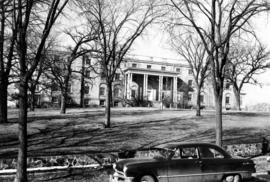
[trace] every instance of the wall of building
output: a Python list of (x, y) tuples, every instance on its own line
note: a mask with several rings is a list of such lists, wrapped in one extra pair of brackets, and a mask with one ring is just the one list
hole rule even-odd
[[(172, 96), (173, 106), (181, 106), (185, 105), (191, 107), (196, 105), (197, 93), (194, 83), (193, 76), (187, 64), (175, 60), (171, 61), (166, 59), (157, 62), (154, 58), (146, 59), (127, 58), (125, 62), (122, 63), (116, 74), (120, 74), (113, 84), (113, 105), (118, 106), (123, 106), (122, 102), (128, 100), (132, 100), (132, 87), (140, 87), (140, 95), (137, 93), (142, 99), (149, 99), (154, 89), (155, 97), (154, 102), (163, 102), (163, 96), (165, 92)], [(104, 106), (106, 98), (106, 85), (104, 80), (100, 76), (100, 68), (95, 58), (85, 57), (80, 57), (72, 64), (72, 69), (78, 72), (84, 67), (85, 69), (92, 66), (96, 69), (96, 72), (90, 69), (89, 78), (84, 78), (85, 86), (87, 88), (84, 94), (84, 102), (86, 106), (91, 107)], [(69, 94), (75, 105), (79, 105), (81, 101), (81, 90), (82, 78), (81, 74), (74, 72), (70, 83), (71, 86)], [(211, 82), (209, 78), (204, 85), (201, 96), (203, 97), (202, 106), (209, 108), (214, 108), (215, 104), (213, 90)], [(223, 104), (224, 108), (231, 109), (235, 108), (235, 98), (231, 87), (224, 90)], [(51, 98), (53, 97), (59, 97), (60, 93), (59, 91), (50, 92), (48, 89), (46, 93), (43, 92), (39, 94), (40, 102), (51, 102), (56, 99)], [(186, 92), (178, 88), (181, 81), (185, 86), (189, 85), (190, 89)], [(166, 83), (165, 78), (170, 82), (171, 87), (165, 91), (163, 85)], [(140, 81), (136, 80), (136, 74)], [(135, 75), (133, 79), (131, 74)], [(155, 104), (159, 106), (161, 104)]]

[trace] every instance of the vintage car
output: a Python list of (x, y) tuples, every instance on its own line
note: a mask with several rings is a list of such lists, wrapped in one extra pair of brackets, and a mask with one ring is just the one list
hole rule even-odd
[(140, 152), (135, 151), (129, 152), (125, 152), (133, 158), (120, 160), (113, 165), (114, 173), (111, 177), (111, 182), (239, 182), (251, 178), (251, 174), (255, 172), (255, 166), (253, 161), (249, 159), (239, 158), (233, 158), (221, 148), (215, 145), (206, 143), (191, 143), (181, 144), (173, 144), (161, 145), (155, 148), (151, 148)]

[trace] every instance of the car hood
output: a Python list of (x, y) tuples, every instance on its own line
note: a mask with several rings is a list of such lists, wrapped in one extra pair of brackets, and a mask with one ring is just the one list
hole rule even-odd
[(137, 159), (127, 159), (119, 161), (116, 164), (116, 170), (121, 171), (123, 171), (124, 166), (128, 166), (138, 164), (144, 163), (142, 164), (148, 163), (152, 163), (157, 162), (157, 159), (141, 159), (135, 158)]

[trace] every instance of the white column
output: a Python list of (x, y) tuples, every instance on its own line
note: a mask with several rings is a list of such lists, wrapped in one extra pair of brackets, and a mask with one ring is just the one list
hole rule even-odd
[(127, 98), (126, 95), (127, 86), (126, 81), (127, 77), (126, 79), (126, 74), (124, 74), (124, 86), (123, 97), (126, 98)]
[(148, 90), (147, 92), (148, 88), (148, 75), (146, 74), (144, 74), (144, 81), (143, 85), (144, 83), (143, 90), (143, 96), (146, 100), (147, 98), (147, 94)]
[(132, 83), (133, 79), (133, 73), (130, 73), (130, 83)]
[(129, 73), (129, 89), (128, 87), (129, 91), (129, 99), (131, 99), (132, 95), (132, 88), (131, 90), (132, 85), (133, 75), (132, 73)]
[(144, 74), (143, 83), (143, 98), (146, 98), (146, 74)]
[(127, 86), (126, 90), (127, 94), (127, 99), (130, 99), (131, 97), (130, 84), (131, 86), (130, 79), (130, 73), (128, 73), (127, 76)]

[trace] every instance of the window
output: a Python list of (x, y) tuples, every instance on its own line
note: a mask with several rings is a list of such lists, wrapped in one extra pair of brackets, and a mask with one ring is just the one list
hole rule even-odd
[(90, 70), (86, 70), (85, 73), (85, 77), (90, 77)]
[(199, 147), (200, 154), (201, 158), (224, 158), (224, 155), (220, 152), (213, 148), (210, 148), (202, 146), (203, 147)]
[(181, 155), (181, 158), (194, 159), (198, 158), (198, 152), (197, 148), (193, 147), (186, 147), (188, 148), (184, 148), (180, 149), (181, 153), (180, 151)]
[(54, 96), (52, 98), (52, 103), (58, 103), (58, 97)]
[(72, 98), (68, 98), (67, 100), (67, 104), (72, 104), (73, 102)]
[(120, 80), (120, 75), (121, 74), (117, 73), (115, 75), (115, 80)]
[(100, 106), (105, 106), (105, 100), (100, 100)]
[(114, 104), (114, 106), (118, 107), (119, 106), (119, 102), (117, 101), (115, 101)]
[(200, 95), (200, 103), (204, 103), (204, 95)]
[(137, 66), (137, 64), (133, 63), (132, 66), (134, 68), (138, 67)]
[(114, 90), (114, 97), (119, 97), (120, 95), (120, 89), (116, 87)]
[(147, 65), (147, 69), (151, 69), (151, 65)]
[(105, 94), (105, 88), (104, 87), (100, 87), (100, 94), (99, 92), (100, 96), (104, 96)]
[(192, 75), (192, 69), (189, 69), (188, 72), (189, 75)]
[(192, 99), (192, 94), (188, 94), (188, 101), (191, 101)]
[(230, 83), (226, 82), (225, 89), (230, 89)]
[(72, 88), (71, 84), (69, 84), (67, 90), (68, 93), (71, 93), (72, 92)]
[(89, 105), (89, 99), (84, 99), (84, 105), (87, 106)]
[(135, 98), (136, 94), (136, 90), (131, 90), (131, 97)]
[(188, 80), (188, 86), (191, 87), (192, 87), (192, 80)]
[(53, 83), (51, 89), (53, 91), (58, 91), (59, 90), (59, 86), (55, 83)]
[(91, 59), (87, 56), (84, 57), (84, 62), (86, 65), (90, 65), (91, 63)]
[(225, 102), (226, 104), (230, 104), (230, 97), (228, 96), (225, 97)]
[(176, 72), (180, 72), (181, 71), (180, 68), (176, 68)]
[(165, 65), (164, 67), (163, 65), (161, 68), (162, 71), (165, 71), (166, 69)]
[(54, 60), (56, 61), (60, 61), (60, 56), (58, 55), (54, 55)]
[(174, 149), (174, 154), (172, 158), (173, 159), (180, 159), (181, 157), (180, 153), (180, 149), (178, 148), (176, 149)]
[(89, 87), (90, 86), (86, 85), (84, 87), (84, 92), (85, 94), (89, 94)]

